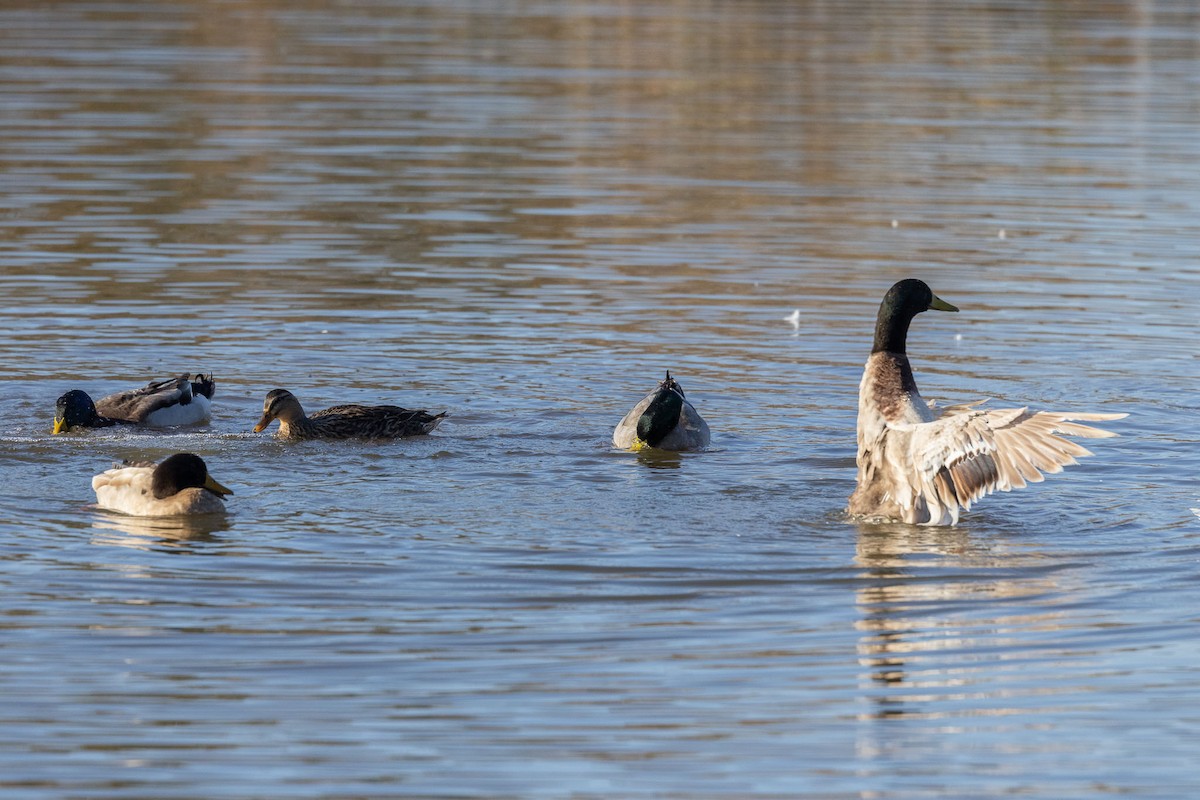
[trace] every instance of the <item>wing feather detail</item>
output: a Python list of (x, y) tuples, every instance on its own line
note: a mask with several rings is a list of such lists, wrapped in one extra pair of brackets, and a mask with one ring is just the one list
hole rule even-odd
[(1119, 413), (1082, 413), (1032, 412), (1025, 408), (982, 411), (974, 409), (972, 405), (948, 407), (939, 418), (930, 422), (888, 425), (890, 429), (908, 439), (910, 462), (917, 468), (911, 478), (912, 508), (926, 507), (930, 524), (956, 524), (961, 510), (968, 510), (975, 501), (995, 491), (1008, 491), (1044, 480), (1044, 475), (1057, 473), (1092, 453), (1082, 446), (1063, 437), (1108, 438), (1117, 434), (1079, 423), (1121, 419), (1128, 415)]
[(149, 415), (158, 410), (176, 405), (187, 405), (193, 401), (192, 386), (186, 374), (176, 378), (151, 382), (139, 389), (120, 392), (107, 396), (96, 403), (97, 412), (103, 416), (134, 422), (144, 422)]

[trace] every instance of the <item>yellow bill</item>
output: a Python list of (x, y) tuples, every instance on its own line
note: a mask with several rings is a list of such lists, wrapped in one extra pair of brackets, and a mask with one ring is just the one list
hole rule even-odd
[(204, 485), (205, 488), (220, 496), (230, 495), (234, 492), (217, 481), (210, 475), (206, 474)]
[(959, 308), (949, 303), (934, 295), (929, 307), (930, 309), (951, 312), (958, 312)]
[(56, 435), (65, 432), (67, 429), (67, 425), (65, 417), (56, 417), (54, 421), (54, 427), (53, 425), (52, 435)]

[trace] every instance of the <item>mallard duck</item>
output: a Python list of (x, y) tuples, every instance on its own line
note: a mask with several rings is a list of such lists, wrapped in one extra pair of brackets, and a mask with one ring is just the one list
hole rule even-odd
[(707, 447), (710, 441), (709, 427), (685, 396), (680, 384), (668, 372), (664, 381), (653, 391), (636, 404), (617, 425), (612, 436), (613, 445), (618, 448), (639, 450), (649, 448), (677, 451), (696, 450)]
[(101, 507), (135, 516), (167, 516), (225, 512), (224, 496), (234, 493), (208, 475), (206, 463), (198, 456), (190, 453), (177, 453), (157, 464), (149, 463), (129, 464), (106, 471), (93, 477), (92, 486)]
[(919, 394), (906, 352), (907, 331), (914, 316), (929, 309), (952, 312), (959, 309), (937, 297), (923, 281), (912, 279), (897, 282), (885, 295), (878, 313), (873, 347), (860, 384), (857, 430), (857, 487), (849, 502), (849, 514), (926, 525), (954, 525), (973, 502), (995, 490), (1006, 491), (1044, 480), (1043, 473), (1057, 473), (1091, 451), (1062, 437), (1108, 438), (1117, 434), (1075, 422), (1117, 420), (1128, 414), (1031, 411), (1026, 408), (989, 410), (975, 408), (983, 402), (947, 407), (938, 413)]
[(266, 394), (262, 417), (254, 428), (254, 432), (261, 432), (275, 419), (280, 421), (279, 437), (286, 439), (339, 439), (358, 438), (367, 439), (408, 437), (430, 433), (447, 416), (446, 412), (432, 415), (423, 410), (410, 410), (390, 405), (373, 406), (353, 405), (339, 405), (316, 412), (311, 417), (306, 415), (299, 402), (289, 390), (275, 389)]
[(69, 391), (58, 398), (52, 434), (58, 434), (77, 427), (97, 428), (123, 424), (143, 424), (153, 426), (170, 426), (190, 424), (207, 421), (211, 418), (211, 399), (215, 391), (215, 382), (212, 375), (196, 374), (193, 378), (186, 373), (178, 377), (149, 383), (144, 387), (108, 395), (95, 404), (87, 393), (77, 389)]

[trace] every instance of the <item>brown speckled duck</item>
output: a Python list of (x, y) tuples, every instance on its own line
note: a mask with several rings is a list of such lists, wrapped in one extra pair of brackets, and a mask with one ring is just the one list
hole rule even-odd
[(911, 319), (925, 310), (958, 311), (956, 307), (938, 298), (923, 281), (908, 278), (895, 284), (884, 297), (878, 313), (873, 350), (867, 362), (860, 386), (857, 431), (857, 488), (849, 500), (849, 514), (926, 525), (954, 525), (973, 502), (995, 490), (1006, 491), (1044, 480), (1043, 473), (1056, 473), (1091, 452), (1062, 435), (1104, 439), (1117, 434), (1072, 421), (1103, 421), (1124, 418), (1125, 413), (1063, 413), (1017, 409), (977, 410), (978, 402), (935, 410), (919, 394), (906, 352), (906, 339)]
[(279, 437), (286, 439), (372, 439), (408, 437), (430, 433), (447, 416), (446, 412), (432, 415), (423, 410), (410, 410), (395, 406), (338, 405), (307, 416), (299, 402), (289, 390), (275, 388), (266, 395), (262, 417), (254, 428), (254, 432), (261, 432), (277, 419), (280, 424)]

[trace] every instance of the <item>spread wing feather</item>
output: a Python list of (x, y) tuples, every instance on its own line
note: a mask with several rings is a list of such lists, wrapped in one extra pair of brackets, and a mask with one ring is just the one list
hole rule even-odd
[(1061, 472), (1063, 467), (1076, 464), (1076, 459), (1091, 454), (1085, 447), (1062, 437), (1105, 438), (1117, 435), (1111, 432), (1079, 423), (1120, 419), (1127, 414), (1032, 412), (1025, 408), (984, 411), (959, 406), (947, 408), (941, 417), (931, 422), (889, 426), (908, 435), (910, 462), (916, 466), (911, 485), (914, 505), (926, 505), (931, 521), (957, 522), (960, 510), (968, 510), (973, 502), (994, 491), (1005, 491), (1042, 481), (1044, 475)]

